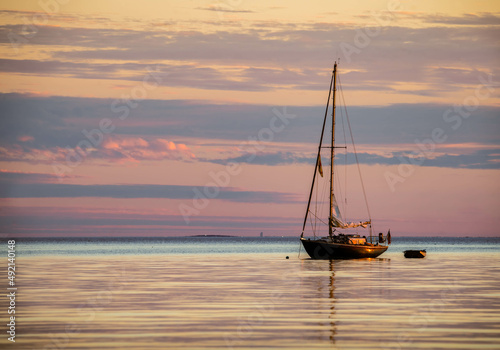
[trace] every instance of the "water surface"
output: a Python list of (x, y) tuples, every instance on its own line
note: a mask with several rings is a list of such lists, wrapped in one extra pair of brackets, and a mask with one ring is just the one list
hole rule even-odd
[[(143, 240), (127, 239), (31, 240), (18, 242), (17, 279), (17, 326), (16, 349), (342, 349), (500, 349), (500, 243), (498, 239), (400, 239), (378, 259), (327, 261), (309, 260), (303, 251), (299, 258), (297, 239), (281, 238), (180, 238)], [(404, 259), (402, 249), (427, 248), (428, 256), (424, 259)], [(1, 347), (7, 347), (7, 336), (0, 338)], [(0, 310), (7, 310), (6, 300), (2, 297)]]

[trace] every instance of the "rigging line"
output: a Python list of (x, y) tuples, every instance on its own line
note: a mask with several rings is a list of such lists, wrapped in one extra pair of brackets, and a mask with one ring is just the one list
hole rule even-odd
[[(347, 209), (345, 205), (345, 199), (347, 195), (347, 187), (345, 186), (340, 186), (341, 179), (340, 172), (336, 170), (336, 175), (337, 187), (339, 190), (339, 197), (340, 201), (341, 202), (337, 201), (337, 204), (340, 208), (341, 216), (340, 220), (346, 221), (347, 219)], [(345, 132), (344, 117), (342, 108), (340, 108), (340, 118), (343, 132), (344, 136), (344, 146), (346, 143)], [(344, 159), (344, 172), (347, 168), (345, 162), (345, 156)], [(339, 89), (341, 89), (341, 86), (339, 86)], [(346, 154), (345, 152), (344, 155)]]
[[(315, 191), (314, 208), (314, 212), (310, 210), (309, 212), (314, 216), (310, 218), (311, 225), (314, 233), (315, 238), (316, 236), (316, 232), (318, 232), (318, 221), (319, 215), (318, 215), (322, 210), (322, 202), (319, 201), (318, 198), (323, 193), (321, 192), (320, 194), (320, 187), (319, 189), (320, 183), (319, 178), (317, 182), (315, 184)], [(312, 224), (313, 220), (314, 222), (314, 227)]]
[[(342, 216), (338, 218), (345, 222), (347, 217), (346, 212), (346, 207), (344, 201), (344, 199), (347, 194), (347, 188), (340, 186), (341, 179), (340, 172), (336, 170), (335, 175), (336, 193), (338, 193), (339, 197), (336, 196), (336, 202)], [(342, 126), (344, 137), (344, 145), (346, 145), (345, 129), (343, 111), (340, 107), (340, 118)], [(338, 146), (334, 148), (348, 148), (346, 147), (338, 147)], [(336, 169), (340, 168), (339, 167), (337, 162)], [(344, 170), (346, 170), (346, 164), (344, 164)], [(339, 85), (339, 89), (341, 88)]]
[(320, 199), (321, 198), (322, 199), (321, 204), (321, 208), (320, 206), (321, 213), (325, 213), (326, 211), (326, 217), (329, 217), (329, 204), (327, 198), (328, 200), (330, 195), (329, 192), (329, 183), (328, 179), (324, 179), (324, 181), (322, 181), (322, 190)]
[[(370, 222), (371, 223), (371, 215), (369, 207), (365, 188), (361, 172), (358, 158), (356, 148), (354, 142), (352, 131), (349, 118), (348, 116), (347, 109), (344, 102), (344, 107), (346, 115), (346, 118), (351, 138), (351, 140), (355, 157), (359, 175), (363, 193), (367, 210)], [(345, 101), (342, 88), (340, 89), (341, 91), (342, 99)], [(339, 84), (341, 87), (341, 83), (339, 79)], [(371, 224), (370, 225), (371, 228)]]
[(311, 226), (311, 230), (314, 236), (314, 228), (312, 220), (308, 220)]
[[(321, 231), (321, 226), (319, 226), (318, 221), (322, 221), (318, 218), (320, 218), (325, 209), (325, 203), (324, 199), (327, 198), (328, 181), (325, 181), (324, 177), (318, 177), (318, 181), (316, 183), (315, 204), (317, 208), (315, 212), (316, 231), (318, 232)], [(324, 173), (326, 172), (324, 168)], [(320, 233), (317, 234), (320, 235)]]
[(345, 159), (344, 178), (344, 185), (345, 191), (344, 206), (346, 221), (348, 216), (347, 211), (348, 204), (347, 193), (348, 190), (347, 185), (347, 150), (345, 153), (344, 159)]
[(337, 74), (333, 74), (337, 71), (335, 70), (336, 66), (336, 62), (333, 69), (332, 76), (329, 91), (325, 113), (319, 145), (318, 150), (318, 155), (316, 159), (316, 163), (314, 172), (313, 177), (313, 182), (311, 186), (311, 191), (310, 191), (308, 203), (302, 229), (301, 237), (303, 237), (304, 231), (307, 221), (307, 216), (309, 211), (310, 203), (314, 186), (314, 182), (316, 178), (316, 173), (318, 169), (319, 159), (322, 143), (323, 141), (324, 131), (328, 114), (329, 104), (329, 102), (331, 94), (335, 76)]
[[(335, 198), (337, 206), (339, 209), (340, 215), (339, 219), (343, 221), (344, 221), (345, 217), (344, 207), (342, 201), (343, 195), (343, 191), (341, 186), (340, 185), (340, 176), (338, 175), (338, 171), (336, 171), (335, 179), (336, 189), (336, 193), (337, 191), (341, 199), (340, 204), (336, 196)], [(336, 167), (338, 170), (338, 165)]]
[[(319, 178), (320, 181), (317, 182), (316, 187), (316, 195), (315, 202), (317, 206), (317, 209), (315, 214), (315, 218), (316, 222), (321, 219), (319, 219), (324, 212), (325, 208), (325, 203), (324, 199), (327, 198), (328, 182), (323, 178)], [(317, 231), (319, 231), (318, 228)]]
[(347, 183), (347, 149), (344, 154), (344, 196), (345, 194), (344, 201), (344, 215), (346, 222), (348, 219), (348, 215), (347, 211), (348, 205), (347, 194), (348, 190)]
[(337, 65), (336, 61), (334, 65), (333, 78), (333, 83), (332, 106), (332, 121), (331, 140), (330, 161), (331, 166), (330, 169), (330, 174), (329, 205), (329, 235), (331, 238), (333, 233), (332, 228), (333, 211), (334, 191), (334, 160), (335, 154), (334, 150), (335, 142), (335, 135), (336, 113), (336, 91)]
[[(315, 209), (315, 213), (319, 212), (318, 211), (318, 192), (319, 182), (318, 180), (315, 184), (316, 188)], [(313, 215), (315, 216), (313, 232), (314, 237), (316, 236), (317, 220), (317, 215)]]
[[(343, 206), (344, 214), (344, 218), (347, 222), (348, 217), (347, 212), (348, 203), (347, 205), (347, 194), (348, 190), (347, 185), (347, 140), (345, 127), (345, 123), (344, 119), (348, 118), (343, 114), (345, 113), (341, 113), (342, 117), (341, 120), (344, 139), (345, 152), (344, 155), (344, 201)], [(339, 88), (341, 92), (341, 98), (345, 111), (346, 104), (345, 100), (343, 96), (343, 89), (339, 78)], [(342, 112), (342, 107), (341, 110)]]
[(316, 238), (316, 234), (315, 223), (313, 226), (313, 221), (311, 220), (309, 221), (311, 225), (311, 229), (313, 233), (313, 237)]
[(328, 223), (327, 223), (322, 220), (312, 212), (311, 213), (312, 215), (316, 217), (317, 220), (326, 225), (328, 225)]

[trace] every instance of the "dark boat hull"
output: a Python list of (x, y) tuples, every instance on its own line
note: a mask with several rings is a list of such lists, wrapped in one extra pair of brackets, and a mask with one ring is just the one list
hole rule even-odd
[(424, 258), (426, 255), (426, 251), (424, 250), (405, 250), (404, 253), (405, 258)]
[(388, 248), (387, 246), (377, 245), (368, 246), (370, 245), (348, 244), (333, 243), (323, 240), (310, 240), (302, 238), (300, 239), (307, 253), (313, 259), (348, 259), (371, 258), (375, 258), (385, 252)]

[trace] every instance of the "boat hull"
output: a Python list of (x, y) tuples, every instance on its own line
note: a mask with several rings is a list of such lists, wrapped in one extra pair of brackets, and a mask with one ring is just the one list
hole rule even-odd
[(424, 250), (405, 250), (404, 253), (405, 258), (424, 258), (426, 255), (426, 251)]
[(313, 259), (348, 259), (371, 258), (375, 258), (385, 252), (388, 248), (387, 246), (377, 245), (344, 244), (328, 242), (324, 240), (312, 240), (301, 238), (301, 241), (308, 255)]

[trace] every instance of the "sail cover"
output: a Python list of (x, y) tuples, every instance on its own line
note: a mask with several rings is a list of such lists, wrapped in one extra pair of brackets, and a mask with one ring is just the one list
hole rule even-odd
[(344, 223), (344, 222), (335, 217), (332, 217), (332, 219), (333, 227), (342, 228), (342, 229), (351, 228), (361, 227), (365, 228), (372, 223), (370, 222), (372, 221), (366, 221), (357, 223), (351, 222)]
[(332, 208), (334, 209), (335, 213), (335, 217), (337, 218), (341, 218), (341, 216), (339, 208), (334, 194), (332, 194)]
[(321, 177), (323, 177), (323, 171), (321, 159), (320, 154), (318, 154), (318, 170)]
[(333, 227), (342, 228), (342, 229), (360, 227), (366, 228), (370, 223), (371, 225), (371, 221), (366, 221), (357, 223), (349, 222), (345, 223), (340, 219), (341, 217), (340, 211), (336, 200), (334, 195), (333, 194), (332, 202), (332, 206), (335, 212), (334, 216), (331, 218)]

